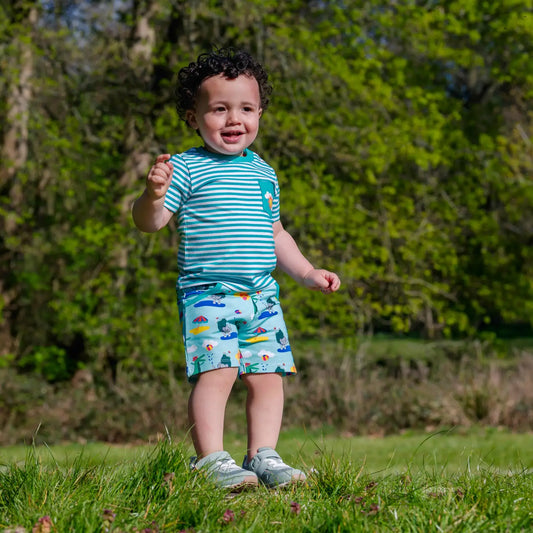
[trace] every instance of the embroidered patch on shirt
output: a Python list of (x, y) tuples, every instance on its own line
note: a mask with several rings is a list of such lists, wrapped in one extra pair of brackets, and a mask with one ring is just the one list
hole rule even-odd
[(263, 207), (264, 211), (270, 215), (272, 215), (272, 211), (274, 198), (274, 183), (270, 181), (266, 180), (259, 180), (259, 185), (261, 190), (262, 202)]

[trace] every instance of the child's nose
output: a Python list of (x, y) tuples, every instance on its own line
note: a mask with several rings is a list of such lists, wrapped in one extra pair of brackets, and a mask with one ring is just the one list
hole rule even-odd
[(227, 120), (229, 124), (235, 124), (240, 122), (240, 120), (239, 115), (237, 110), (230, 110), (227, 116)]

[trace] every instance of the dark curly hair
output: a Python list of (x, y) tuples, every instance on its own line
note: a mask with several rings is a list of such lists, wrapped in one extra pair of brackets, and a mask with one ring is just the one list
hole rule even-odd
[(186, 112), (194, 108), (197, 94), (201, 83), (206, 79), (221, 74), (230, 79), (234, 79), (243, 74), (253, 77), (257, 80), (259, 87), (261, 109), (266, 110), (269, 102), (269, 97), (272, 92), (272, 87), (268, 81), (268, 75), (261, 65), (251, 55), (244, 51), (231, 48), (221, 48), (198, 56), (197, 61), (191, 63), (179, 71), (176, 89), (176, 109), (180, 117), (186, 121)]

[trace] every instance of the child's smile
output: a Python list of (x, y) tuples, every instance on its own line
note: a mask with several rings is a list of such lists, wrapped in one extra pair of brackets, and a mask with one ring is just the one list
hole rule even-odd
[(238, 143), (243, 132), (237, 131), (227, 131), (229, 132), (225, 132), (221, 133), (222, 137), (224, 137), (227, 142), (231, 144), (232, 143)]
[(208, 150), (225, 155), (237, 155), (242, 152), (253, 143), (257, 135), (261, 113), (259, 87), (255, 78), (244, 75), (231, 79), (220, 75), (205, 79), (200, 87), (195, 109), (187, 112), (187, 121), (194, 128), (198, 130)]

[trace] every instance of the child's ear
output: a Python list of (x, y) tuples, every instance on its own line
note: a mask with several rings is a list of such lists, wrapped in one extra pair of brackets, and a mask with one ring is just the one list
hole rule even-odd
[(186, 121), (189, 126), (194, 129), (198, 129), (198, 123), (197, 123), (195, 114), (194, 110), (187, 110), (185, 116)]
[(263, 110), (261, 109), (263, 108), (259, 108), (259, 118), (261, 118)]

